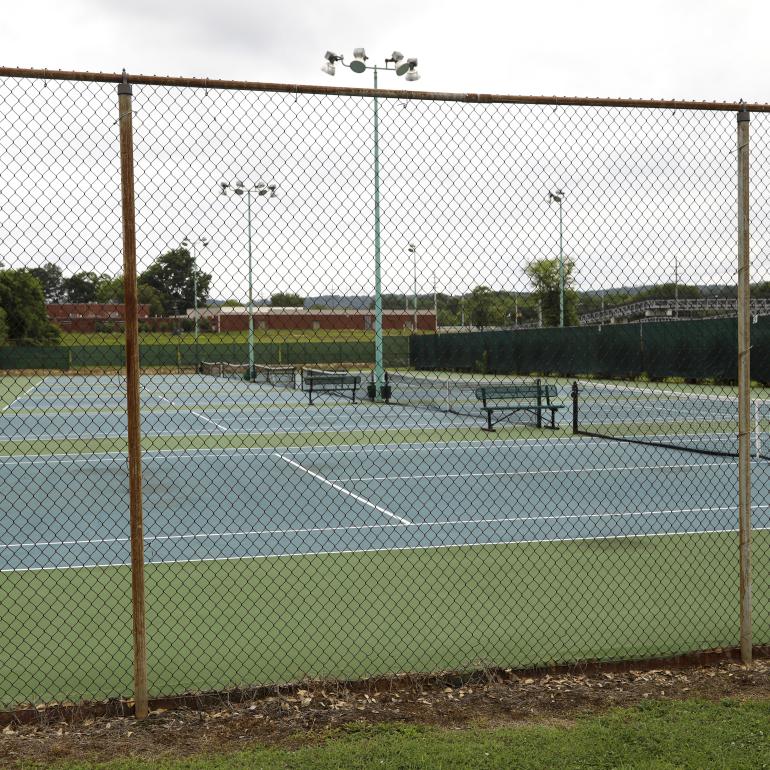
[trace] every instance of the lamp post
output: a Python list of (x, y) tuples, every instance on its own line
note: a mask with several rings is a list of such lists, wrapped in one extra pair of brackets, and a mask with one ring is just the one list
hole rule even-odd
[(259, 196), (269, 195), (271, 199), (276, 197), (277, 185), (260, 182), (254, 183), (245, 183), (239, 180), (234, 183), (220, 182), (221, 196), (227, 196), (229, 191), (239, 196), (246, 194), (247, 202), (248, 263), (248, 362), (249, 366), (248, 375), (249, 380), (254, 379), (254, 335), (253, 312), (253, 275), (252, 244), (251, 195), (253, 191)]
[[(343, 56), (327, 50), (321, 70), (332, 77), (336, 74), (336, 63), (338, 62), (355, 73), (362, 73), (369, 69), (373, 71), (374, 87), (375, 93), (373, 98), (374, 188), (374, 268), (375, 290), (374, 327), (375, 337), (374, 396), (377, 401), (383, 399), (382, 390), (385, 384), (385, 376), (383, 362), (381, 268), (380, 215), (379, 142), (379, 125), (377, 89), (378, 85), (378, 69), (376, 65), (370, 66), (366, 64), (368, 58), (363, 48), (356, 48), (353, 52), (353, 58), (350, 64), (345, 64)], [(405, 59), (400, 52), (394, 51), (390, 58), (385, 59), (384, 70), (394, 72), (398, 76), (405, 75), (407, 81), (413, 82), (419, 79), (416, 58)]]
[(679, 313), (679, 301), (678, 284), (679, 280), (678, 271), (678, 256), (675, 256), (674, 261), (674, 296), (675, 302), (674, 313), (674, 317), (678, 319)]
[(549, 202), (556, 202), (559, 206), (559, 311), (560, 327), (564, 327), (564, 271), (563, 248), (563, 228), (562, 207), (564, 192), (560, 189), (553, 192), (549, 192)]
[(410, 243), (408, 247), (408, 252), (412, 254), (413, 258), (413, 330), (416, 334), (418, 326), (418, 310), (417, 287), (417, 260), (416, 253), (417, 249), (416, 244)]
[(181, 245), (185, 248), (192, 249), (193, 263), (194, 304), (194, 345), (196, 366), (200, 365), (199, 354), (199, 324), (198, 301), (198, 279), (197, 256), (197, 249), (200, 247), (206, 248), (210, 243), (207, 237), (203, 236), (198, 238), (193, 238), (189, 237), (184, 239)]

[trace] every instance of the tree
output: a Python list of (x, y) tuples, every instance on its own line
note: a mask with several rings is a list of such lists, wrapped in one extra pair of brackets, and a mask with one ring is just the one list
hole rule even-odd
[[(541, 303), (543, 322), (545, 326), (559, 326), (560, 320), (560, 272), (558, 259), (541, 259), (532, 262), (526, 268), (526, 273), (533, 285), (535, 298)], [(578, 324), (577, 304), (578, 294), (572, 287), (573, 281), (574, 261), (565, 258), (563, 263), (564, 283), (564, 326), (573, 326)]]
[(28, 268), (27, 272), (38, 280), (41, 284), (46, 302), (55, 303), (60, 302), (64, 296), (63, 285), (63, 274), (61, 269), (54, 263), (47, 262), (41, 267)]
[(699, 287), (680, 284), (667, 283), (653, 286), (640, 292), (633, 297), (633, 301), (640, 301), (650, 299), (674, 299), (678, 296), (679, 299), (697, 299), (703, 297)]
[(304, 307), (304, 299), (297, 294), (285, 292), (279, 292), (271, 295), (271, 305), (275, 307)]
[(63, 280), (61, 286), (67, 302), (74, 303), (85, 303), (96, 302), (101, 284), (102, 284), (110, 279), (106, 276), (89, 271), (83, 271), (75, 274)]
[(7, 317), (5, 311), (0, 307), (0, 347), (6, 344), (8, 340), (8, 332)]
[[(163, 306), (163, 310), (166, 315), (174, 315), (183, 313), (185, 309), (195, 307), (195, 263), (187, 248), (181, 247), (171, 250), (160, 256), (138, 277), (138, 283), (153, 287), (157, 291)], [(197, 287), (199, 304), (205, 304), (212, 275), (197, 270)]]
[[(114, 278), (106, 280), (100, 286), (97, 295), (97, 301), (105, 303), (116, 303), (120, 304), (124, 302), (124, 281), (122, 276), (118, 276)], [(162, 298), (158, 291), (154, 287), (144, 284), (138, 283), (137, 290), (138, 300), (139, 304), (145, 304), (149, 305), (149, 314), (152, 316), (158, 316), (163, 315), (164, 309)]]
[(60, 337), (59, 329), (47, 318), (43, 290), (39, 281), (26, 270), (10, 270), (0, 270), (0, 307), (4, 312), (8, 339), (19, 344), (58, 344)]
[(485, 327), (489, 326), (494, 324), (495, 309), (495, 296), (491, 289), (485, 286), (478, 286), (472, 290), (471, 294), (466, 300), (466, 311), (469, 315), (470, 323), (483, 331)]
[(222, 302), (221, 307), (244, 307), (243, 303), (242, 303), (237, 300), (233, 299), (229, 299)]

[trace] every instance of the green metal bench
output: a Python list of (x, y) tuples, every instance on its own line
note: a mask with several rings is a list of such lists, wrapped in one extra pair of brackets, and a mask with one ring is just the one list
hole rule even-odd
[[(555, 386), (543, 385), (539, 379), (535, 383), (508, 385), (491, 385), (479, 387), (475, 391), (475, 395), (482, 403), (482, 410), (486, 412), (488, 426), (484, 429), (493, 433), (494, 426), (513, 414), (519, 412), (529, 412), (535, 415), (537, 428), (542, 428), (542, 412), (550, 411), (550, 429), (556, 429), (556, 413), (564, 405), (553, 404), (550, 399), (558, 394)], [(504, 414), (495, 420), (493, 416), (496, 411)]]

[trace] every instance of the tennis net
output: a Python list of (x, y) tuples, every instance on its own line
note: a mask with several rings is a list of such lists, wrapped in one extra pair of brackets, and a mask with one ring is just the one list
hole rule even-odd
[[(712, 455), (738, 456), (738, 401), (736, 397), (685, 390), (664, 386), (583, 382), (573, 384), (573, 429), (579, 434), (633, 443), (678, 449)], [(752, 457), (768, 459), (770, 455), (767, 439), (769, 401), (757, 398), (751, 404), (752, 426), (751, 447)]]
[(248, 379), (248, 373), (249, 369), (248, 364), (235, 364), (224, 362), (208, 362), (202, 361), (199, 365), (198, 369), (201, 374), (217, 377), (232, 379)]
[(296, 388), (296, 367), (289, 365), (264, 365), (256, 364), (253, 368), (253, 382), (258, 383), (269, 384), (279, 387)]

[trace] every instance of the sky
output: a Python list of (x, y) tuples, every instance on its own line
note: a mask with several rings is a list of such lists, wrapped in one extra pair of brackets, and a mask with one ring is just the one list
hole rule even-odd
[[(334, 80), (320, 70), (326, 49), (350, 57), (353, 47), (365, 46), (371, 63), (381, 63), (395, 49), (418, 59), (421, 78), (415, 85), (383, 73), (379, 86), (445, 92), (770, 102), (770, 49), (762, 39), (770, 21), (770, 5), (732, 0), (651, 0), (639, 7), (601, 0), (543, 3), (421, 0), (408, 3), (205, 0), (42, 0), (8, 5), (0, 29), (0, 65), (61, 69), (321, 85), (371, 87), (371, 77), (339, 66)], [(418, 245), (418, 291), (468, 292), (477, 284), (525, 292), (531, 285), (526, 266), (535, 258), (559, 254), (559, 210), (548, 202), (548, 190), (564, 188), (564, 242), (579, 288), (593, 290), (670, 281), (728, 284), (734, 282), (735, 116), (729, 113), (656, 112), (384, 100), (380, 111), (384, 291), (406, 294), (415, 288), (410, 242)], [(140, 269), (186, 237), (206, 235), (215, 296), (243, 299), (247, 233), (243, 205), (216, 197), (219, 179), (276, 182), (279, 200), (254, 212), (257, 297), (289, 289), (306, 295), (372, 292), (371, 102), (360, 99), (235, 92), (174, 91), (144, 87), (134, 93)], [(73, 273), (77, 267), (115, 274), (120, 265), (119, 184), (114, 172), (114, 86), (66, 83), (51, 94), (37, 81), (22, 81), (3, 97), (5, 116), (0, 115), (0, 144), (13, 145), (15, 166), (0, 167), (0, 205), (13, 215), (0, 222), (5, 263), (23, 265), (53, 259)], [(758, 139), (769, 134), (770, 122), (757, 115), (751, 126)], [(43, 198), (25, 194), (33, 179), (48, 190)], [(762, 172), (756, 183), (768, 187), (770, 177)], [(71, 165), (57, 171), (59, 157)], [(31, 137), (47, 137), (38, 148)]]
[[(765, 40), (770, 18), (770, 6), (758, 0), (656, 0), (633, 4), (607, 0), (553, 0), (537, 3), (514, 0), (419, 0), (379, 3), (343, 0), (140, 0), (38, 0), (19, 4), (5, 0), (0, 29), (0, 65), (111, 72), (124, 69), (137, 74), (191, 76), (327, 85), (330, 79), (318, 69), (327, 48), (349, 56), (355, 46), (364, 46), (373, 61), (381, 61), (395, 49), (420, 60), (420, 88), (433, 91), (612, 97), (770, 101), (770, 82), (767, 78), (770, 50)], [(364, 77), (345, 71), (335, 76), (340, 85), (363, 85)]]

